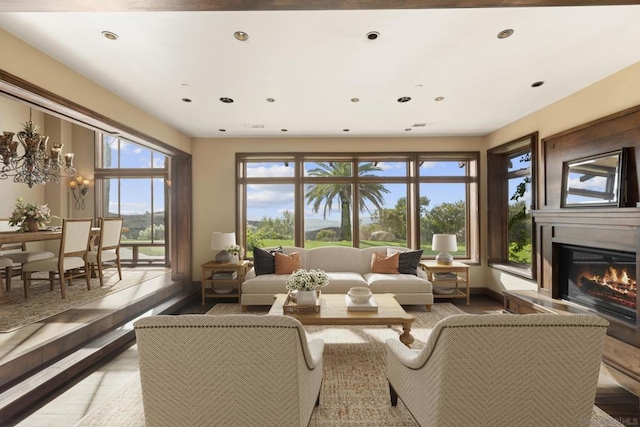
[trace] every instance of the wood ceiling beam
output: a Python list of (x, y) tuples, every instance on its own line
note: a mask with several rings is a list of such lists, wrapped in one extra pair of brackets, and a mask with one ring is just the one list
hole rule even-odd
[(587, 6), (635, 5), (640, 4), (640, 0), (536, 0), (291, 0), (131, 0), (3, 0), (0, 4), (0, 12), (61, 12), (84, 11), (124, 12), (145, 11), (270, 11), (285, 10), (357, 10), (380, 9), (414, 9), (519, 7)]

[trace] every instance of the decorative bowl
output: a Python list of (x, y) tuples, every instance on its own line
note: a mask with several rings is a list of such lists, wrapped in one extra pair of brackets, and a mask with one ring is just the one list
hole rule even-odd
[(368, 302), (372, 295), (372, 293), (369, 288), (365, 287), (354, 287), (349, 290), (347, 294), (355, 304), (363, 304)]

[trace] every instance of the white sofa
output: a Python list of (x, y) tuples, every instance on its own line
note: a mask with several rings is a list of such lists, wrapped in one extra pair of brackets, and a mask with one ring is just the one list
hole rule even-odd
[[(403, 252), (414, 250), (406, 248), (382, 246), (362, 249), (350, 247), (334, 246), (328, 246), (310, 249), (295, 247), (282, 247), (282, 254), (290, 254), (297, 251), (300, 255), (300, 269), (320, 269), (325, 271), (329, 277), (329, 285), (321, 289), (322, 293), (346, 294), (351, 287), (369, 287), (373, 293), (394, 293), (400, 305), (425, 305), (429, 311), (433, 303), (432, 283), (427, 280), (427, 274), (418, 267), (415, 275), (409, 274), (389, 274), (371, 273), (371, 261), (373, 252), (387, 253), (387, 248)], [(247, 274), (242, 285), (241, 302), (242, 307), (253, 305), (273, 305), (274, 294), (287, 293), (286, 282), (289, 275), (263, 274), (257, 276), (254, 267)]]

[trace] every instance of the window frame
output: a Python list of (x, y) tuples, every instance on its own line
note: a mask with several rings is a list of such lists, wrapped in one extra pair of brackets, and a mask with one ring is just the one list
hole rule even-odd
[[(420, 199), (420, 183), (465, 183), (466, 223), (466, 255), (458, 259), (471, 263), (479, 263), (480, 258), (479, 247), (479, 172), (480, 152), (421, 152), (332, 154), (328, 153), (236, 153), (236, 207), (237, 211), (236, 234), (239, 244), (246, 248), (247, 200), (246, 187), (250, 184), (294, 184), (294, 222), (294, 246), (304, 247), (304, 215), (306, 200), (304, 196), (307, 184), (320, 182), (348, 182), (353, 186), (352, 193), (352, 200), (358, 200), (359, 185), (367, 183), (407, 184), (407, 247), (417, 249), (421, 248), (420, 235), (420, 215), (415, 213)], [(407, 162), (406, 176), (382, 176), (360, 177), (357, 172), (348, 177), (333, 177), (321, 178), (304, 176), (304, 162), (331, 162), (352, 162), (352, 171), (357, 171), (360, 162)], [(420, 163), (428, 160), (433, 161), (464, 161), (475, 168), (468, 167), (465, 176), (419, 176)], [(247, 177), (246, 164), (258, 162), (283, 162), (293, 166), (294, 173), (293, 177)], [(360, 247), (360, 235), (358, 228), (361, 214), (359, 209), (351, 209), (351, 221), (353, 230), (351, 243), (353, 247)], [(475, 194), (470, 194), (472, 185), (475, 185)], [(426, 254), (425, 259), (436, 258)]]
[[(166, 154), (142, 145), (129, 139), (118, 136), (109, 135), (101, 132), (95, 132), (95, 139), (96, 148), (94, 162), (94, 170), (95, 210), (97, 216), (105, 216), (108, 211), (104, 205), (104, 179), (117, 179), (118, 187), (118, 199), (121, 200), (121, 179), (150, 179), (152, 189), (155, 179), (162, 179), (164, 183), (165, 236), (164, 243), (160, 244), (152, 242), (148, 244), (121, 243), (121, 246), (132, 247), (133, 257), (131, 261), (123, 259), (123, 264), (137, 265), (139, 262), (139, 247), (164, 247), (165, 255), (163, 265), (171, 267), (171, 259), (170, 239), (171, 233), (171, 194), (169, 182), (170, 178), (170, 158)], [(106, 168), (102, 166), (103, 161), (103, 145), (106, 135), (118, 140), (118, 145), (123, 140), (130, 144), (141, 147), (151, 152), (151, 168), (119, 168), (120, 162), (121, 149), (118, 150), (117, 166)], [(155, 154), (165, 157), (164, 167), (153, 167), (153, 160)], [(153, 219), (154, 192), (150, 192), (152, 210), (151, 215), (151, 230), (154, 225)]]
[(537, 193), (539, 137), (536, 131), (493, 148), (487, 151), (487, 189), (488, 219), (487, 223), (488, 253), (488, 262), (491, 267), (500, 269), (531, 280), (536, 280), (536, 234), (535, 226), (532, 220), (531, 229), (531, 263), (530, 267), (509, 260), (508, 237), (509, 200), (511, 196), (509, 192), (509, 180), (513, 174), (509, 172), (508, 162), (511, 157), (528, 152), (531, 152), (530, 169), (531, 204), (528, 209), (533, 210), (537, 209), (538, 203)]

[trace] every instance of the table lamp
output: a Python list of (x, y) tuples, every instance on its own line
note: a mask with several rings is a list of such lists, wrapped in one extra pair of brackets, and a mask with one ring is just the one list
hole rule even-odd
[(434, 234), (432, 241), (432, 250), (441, 252), (436, 256), (436, 263), (442, 265), (452, 265), (453, 261), (453, 256), (448, 252), (453, 252), (457, 251), (457, 246), (456, 235), (452, 234)]
[(228, 263), (231, 258), (231, 254), (226, 250), (231, 246), (236, 244), (236, 239), (235, 232), (225, 233), (227, 232), (213, 232), (212, 236), (211, 249), (219, 251), (215, 257), (215, 261), (219, 263)]

